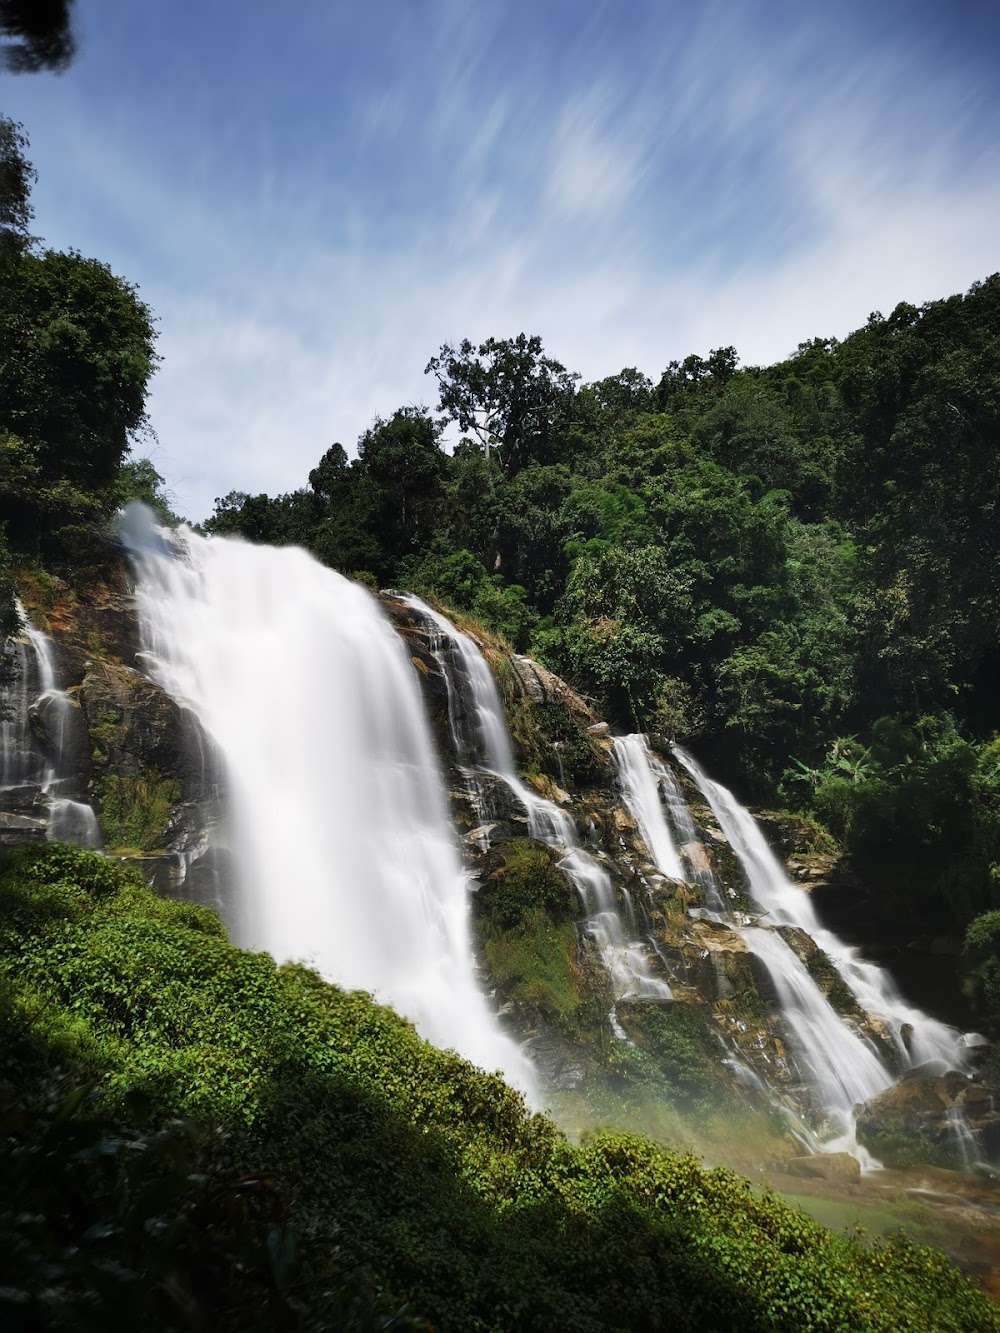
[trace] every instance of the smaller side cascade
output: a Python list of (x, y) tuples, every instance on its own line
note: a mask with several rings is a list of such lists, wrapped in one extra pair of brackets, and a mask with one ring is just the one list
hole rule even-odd
[(32, 625), (19, 601), (16, 606), (22, 621), (22, 632), (12, 645), (14, 679), (3, 700), (5, 716), (0, 726), (0, 807), (3, 811), (0, 834), (6, 842), (60, 841), (91, 848), (101, 847), (101, 837), (97, 816), (79, 790), (79, 747), (85, 743), (85, 728), (78, 706), (58, 684), (52, 641), (43, 632)]
[[(653, 974), (646, 944), (628, 936), (618, 910), (610, 873), (600, 861), (582, 848), (571, 814), (535, 792), (516, 772), (512, 747), (497, 687), (490, 670), (476, 643), (420, 598), (404, 593), (399, 599), (418, 614), (431, 631), (431, 648), (445, 678), (448, 694), (449, 726), (455, 749), (473, 804), (480, 808), (483, 778), (499, 779), (527, 813), (530, 836), (558, 852), (558, 866), (579, 896), (585, 917), (584, 928), (593, 940), (610, 977), (615, 999), (672, 999), (670, 985)], [(624, 1035), (612, 1010), (611, 1023), (620, 1037)]]

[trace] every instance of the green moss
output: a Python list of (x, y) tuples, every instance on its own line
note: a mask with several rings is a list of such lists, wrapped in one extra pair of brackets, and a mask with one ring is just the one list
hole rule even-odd
[(908, 1118), (887, 1116), (881, 1119), (877, 1128), (863, 1122), (858, 1125), (858, 1138), (885, 1166), (901, 1169), (925, 1165), (961, 1170), (964, 1164), (958, 1147), (954, 1140), (940, 1141), (932, 1134), (917, 1127)]
[(40, 564), (35, 563), (28, 565), (23, 565), (14, 570), (18, 592), (24, 608), (32, 622), (48, 632), (50, 628), (49, 618), (55, 607), (59, 597), (58, 589), (51, 575)]
[(528, 776), (544, 776), (573, 791), (607, 784), (611, 777), (610, 760), (593, 735), (588, 732), (589, 719), (568, 704), (560, 702), (539, 703), (521, 694), (507, 656), (501, 653), (491, 653), (489, 662), (498, 684), (519, 769)]
[(122, 711), (111, 706), (102, 706), (96, 710), (89, 724), (89, 734), (94, 745), (93, 756), (106, 763), (106, 752), (114, 743), (118, 737), (122, 723)]
[(181, 798), (180, 784), (175, 778), (165, 777), (152, 768), (142, 774), (133, 776), (104, 773), (95, 780), (94, 789), (102, 829), (107, 849), (113, 852), (149, 852), (162, 849), (165, 825), (172, 808)]
[(755, 985), (752, 982), (731, 996), (728, 1002), (734, 1012), (742, 1019), (750, 1025), (756, 1026), (764, 1019), (767, 1009)]
[(485, 864), (481, 886), (473, 899), (474, 913), (482, 931), (495, 935), (519, 926), (531, 912), (542, 911), (555, 925), (571, 921), (579, 915), (579, 907), (574, 893), (563, 874), (556, 867), (554, 853), (530, 839), (509, 839), (492, 847)]
[(536, 909), (528, 912), (517, 928), (485, 940), (485, 950), (491, 974), (502, 993), (519, 1002), (536, 1006), (547, 1016), (567, 1027), (572, 1026), (583, 997), (583, 977), (577, 962), (577, 934), (572, 924), (555, 925), (545, 912)]
[(704, 1101), (720, 1091), (720, 1046), (706, 1018), (689, 1006), (677, 1004), (660, 1005), (639, 1002), (618, 1006), (619, 1018), (637, 1048), (647, 1059), (636, 1059), (635, 1051), (621, 1050), (619, 1059), (630, 1078), (640, 1073), (662, 1085), (666, 1094), (676, 1102)]
[(833, 1008), (840, 1014), (858, 1014), (857, 1001), (838, 970), (827, 954), (821, 950), (817, 950), (806, 962), (807, 969)]

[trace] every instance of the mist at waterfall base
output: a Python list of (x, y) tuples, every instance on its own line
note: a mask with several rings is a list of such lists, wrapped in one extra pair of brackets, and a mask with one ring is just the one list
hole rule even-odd
[(321, 565), (301, 549), (258, 547), (237, 539), (205, 538), (185, 529), (170, 535), (155, 527), (148, 509), (131, 504), (121, 517), (120, 531), (133, 562), (145, 668), (156, 682), (193, 711), (223, 764), (239, 905), (226, 915), (235, 941), (283, 960), (305, 960), (340, 986), (367, 990), (412, 1020), (425, 1038), (505, 1077), (533, 1100), (535, 1083), (528, 1062), (491, 1013), (477, 979), (470, 931), (467, 882), (451, 825), (419, 686), (406, 649), (368, 590)]

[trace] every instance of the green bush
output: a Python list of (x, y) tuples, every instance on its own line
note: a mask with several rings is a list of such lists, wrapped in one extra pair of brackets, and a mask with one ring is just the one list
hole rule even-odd
[(485, 864), (480, 888), (473, 898), (473, 910), (478, 922), (488, 934), (496, 934), (519, 926), (531, 911), (542, 911), (554, 925), (574, 921), (579, 915), (579, 903), (566, 878), (557, 868), (554, 853), (528, 838), (507, 839), (492, 848)]
[(119, 852), (155, 851), (162, 848), (166, 821), (172, 807), (180, 798), (180, 784), (175, 778), (165, 777), (153, 769), (139, 775), (101, 774), (95, 782), (95, 794), (99, 807), (101, 824), (107, 848)]
[[(837, 1236), (731, 1173), (665, 1152), (643, 1139), (609, 1132), (575, 1148), (543, 1116), (531, 1116), (503, 1081), (421, 1041), (409, 1024), (360, 993), (343, 993), (306, 968), (235, 949), (195, 911), (149, 894), (129, 871), (83, 852), (42, 847), (0, 860), (0, 1077), (11, 1112), (3, 1120), (2, 1314), (9, 1328), (378, 1328), (404, 1300), (439, 1330), (799, 1330), (1000, 1329), (997, 1308), (942, 1256), (901, 1239), (882, 1245)], [(96, 1081), (106, 1090), (99, 1104), (75, 1110), (58, 1090)], [(654, 1032), (651, 1040), (676, 1046), (674, 1035)]]

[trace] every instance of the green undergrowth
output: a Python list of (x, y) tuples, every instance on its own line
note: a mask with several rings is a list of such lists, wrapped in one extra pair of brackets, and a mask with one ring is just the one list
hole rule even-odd
[(100, 774), (95, 780), (95, 794), (100, 812), (101, 823), (107, 847), (114, 852), (148, 852), (162, 849), (165, 825), (172, 808), (180, 798), (180, 783), (151, 769), (141, 775)]
[(3, 1097), (0, 1312), (5, 1328), (256, 1329), (368, 1329), (417, 1326), (418, 1316), (437, 1330), (801, 1330), (1000, 1329), (997, 1308), (942, 1256), (901, 1239), (869, 1243), (837, 1236), (725, 1169), (711, 1170), (635, 1136), (610, 1131), (575, 1147), (499, 1079), (421, 1041), (412, 1026), (362, 993), (344, 993), (301, 965), (283, 965), (228, 944), (216, 918), (203, 909), (155, 898), (132, 871), (90, 854), (55, 846), (6, 854), (0, 864), (0, 1006)]

